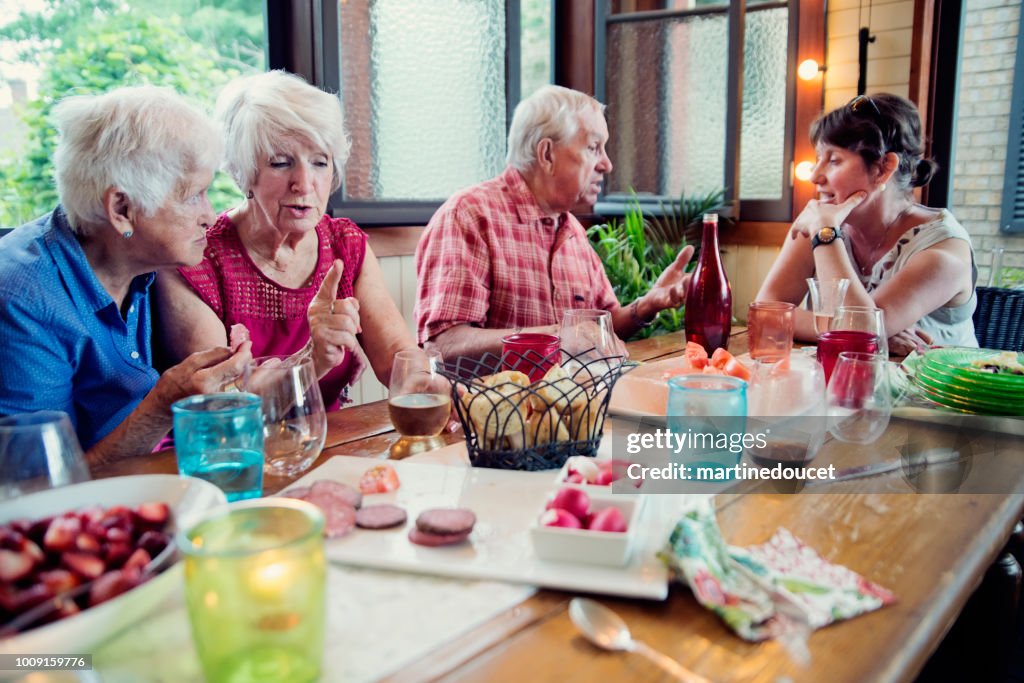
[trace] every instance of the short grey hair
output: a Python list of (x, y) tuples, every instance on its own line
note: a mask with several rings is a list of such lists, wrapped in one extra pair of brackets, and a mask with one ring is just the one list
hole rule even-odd
[(300, 139), (324, 151), (332, 157), (334, 174), (331, 190), (336, 191), (341, 184), (343, 170), (349, 154), (350, 142), (344, 131), (340, 99), (309, 84), (299, 76), (278, 70), (233, 79), (218, 95), (214, 118), (223, 126), (227, 148), (224, 168), (243, 192), (249, 191), (255, 183), (262, 161), (281, 151), (279, 147), (283, 139)]
[(58, 193), (72, 229), (79, 234), (87, 232), (90, 226), (109, 222), (102, 196), (111, 186), (124, 193), (130, 203), (147, 216), (153, 215), (174, 192), (182, 193), (187, 189), (182, 185), (188, 175), (203, 170), (215, 171), (220, 163), (223, 145), (219, 130), (205, 113), (170, 88), (152, 86), (121, 87), (99, 95), (84, 95), (65, 98), (54, 107), (53, 116), (60, 135), (54, 156), (55, 176)]
[(557, 143), (567, 140), (576, 134), (579, 124), (579, 114), (589, 109), (594, 109), (603, 114), (605, 105), (585, 93), (555, 85), (549, 85), (541, 88), (519, 103), (514, 112), (508, 135), (507, 163), (520, 171), (527, 171), (536, 161), (535, 155), (538, 143), (546, 137)]

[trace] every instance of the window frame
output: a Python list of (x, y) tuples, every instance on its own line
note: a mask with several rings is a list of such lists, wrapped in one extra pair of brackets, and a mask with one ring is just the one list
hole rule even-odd
[[(268, 46), (267, 51), (268, 69), (283, 68), (303, 76), (311, 83), (328, 92), (341, 94), (342, 58), (339, 40), (328, 38), (340, 35), (341, 23), (339, 4), (330, 0), (267, 0), (266, 7)], [(407, 225), (425, 225), (445, 200), (347, 200), (344, 196), (344, 179), (342, 186), (329, 200), (328, 211), (332, 216), (345, 216), (363, 227)], [(520, 99), (521, 59), (520, 41), (521, 35), (520, 0), (505, 0), (505, 58), (506, 132), (511, 121), (512, 114)], [(555, 0), (552, 4), (552, 26), (554, 20)], [(554, 65), (552, 60), (551, 73), (553, 83)], [(552, 32), (552, 47), (556, 37)]]
[[(1015, 207), (1018, 201), (1024, 201), (1024, 148), (1024, 51), (1018, 46), (1015, 62), (1008, 136), (1002, 199), (1002, 208), (1000, 216), (1000, 233), (1006, 235), (1019, 235), (1024, 233), (1024, 208), (1021, 212), (1021, 217), (1015, 217)], [(1020, 30), (1024, 32), (1024, 11), (1022, 11), (1019, 21)], [(1018, 32), (1019, 40), (1024, 41), (1024, 34)]]
[[(667, 9), (640, 11), (611, 15), (607, 0), (594, 0), (594, 92), (597, 99), (606, 102), (606, 48), (608, 25), (616, 23), (673, 19), (680, 17), (726, 13), (729, 23), (729, 37), (725, 156), (724, 178), (726, 183), (724, 204), (729, 207), (726, 212), (735, 220), (756, 221), (791, 221), (794, 199), (794, 182), (792, 170), (795, 151), (794, 147), (798, 110), (796, 65), (799, 48), (800, 0), (779, 0), (756, 5), (748, 9), (746, 0), (731, 0), (727, 7), (704, 7), (689, 9)], [(739, 200), (737, 190), (740, 186), (740, 136), (727, 133), (742, 130), (742, 76), (744, 65), (745, 20), (748, 12), (763, 11), (787, 7), (789, 25), (787, 45), (786, 114), (781, 171), (782, 188), (781, 197), (773, 200), (755, 199)], [(602, 194), (594, 208), (595, 213), (608, 216), (624, 215), (628, 207), (629, 197), (609, 197)], [(661, 214), (662, 206), (679, 199), (670, 195), (652, 197), (646, 194), (641, 202), (646, 213)]]

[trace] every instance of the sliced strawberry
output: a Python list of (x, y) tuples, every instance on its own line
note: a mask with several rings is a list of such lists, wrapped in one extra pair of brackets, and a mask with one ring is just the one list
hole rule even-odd
[(71, 572), (65, 569), (54, 569), (38, 573), (38, 578), (40, 583), (46, 586), (55, 595), (71, 589), (80, 584), (79, 578)]
[(148, 552), (142, 548), (137, 548), (124, 563), (123, 569), (128, 570), (133, 569), (144, 569), (150, 562), (152, 558)]
[(120, 527), (114, 527), (107, 529), (105, 536), (108, 543), (130, 543), (132, 540), (132, 536), (130, 532)]
[(37, 563), (26, 552), (4, 549), (0, 549), (0, 581), (7, 583), (12, 583), (28, 576)]
[(65, 552), (61, 559), (62, 564), (80, 577), (86, 580), (92, 580), (97, 578), (103, 574), (107, 567), (103, 560), (97, 556), (78, 552)]
[(106, 543), (103, 553), (103, 557), (109, 567), (121, 567), (131, 555), (133, 548), (129, 543), (118, 542)]
[(47, 551), (60, 552), (72, 549), (75, 544), (75, 539), (81, 531), (81, 522), (77, 516), (71, 515), (61, 515), (53, 520), (46, 531), (43, 540), (44, 547)]
[(75, 540), (75, 546), (78, 551), (93, 554), (99, 554), (101, 550), (101, 545), (97, 538), (87, 533), (81, 533)]
[(0, 527), (0, 548), (17, 551), (21, 550), (25, 539), (24, 534), (9, 526)]
[(165, 533), (159, 531), (149, 530), (143, 533), (136, 542), (136, 546), (146, 550), (150, 556), (155, 558), (171, 541), (170, 537)]
[(170, 509), (166, 503), (158, 502), (153, 503), (145, 503), (140, 505), (135, 508), (135, 514), (140, 523), (148, 527), (155, 527), (162, 528), (167, 522), (170, 516)]
[(89, 598), (88, 602), (90, 606), (102, 603), (130, 590), (139, 584), (132, 573), (119, 570), (113, 570), (102, 575), (93, 583), (89, 590)]

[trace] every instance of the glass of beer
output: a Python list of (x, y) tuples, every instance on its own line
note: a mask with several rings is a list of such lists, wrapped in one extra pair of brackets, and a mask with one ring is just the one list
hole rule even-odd
[(401, 438), (391, 446), (391, 459), (398, 459), (443, 446), (445, 442), (439, 436), (447, 423), (451, 412), (450, 383), (439, 372), (442, 362), (441, 354), (434, 350), (425, 350), (416, 348), (399, 351), (394, 358), (389, 386), (388, 410), (393, 425)]

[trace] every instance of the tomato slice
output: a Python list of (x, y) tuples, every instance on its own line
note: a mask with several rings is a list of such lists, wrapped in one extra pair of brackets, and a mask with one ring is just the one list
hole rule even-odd
[(722, 369), (720, 369), (712, 365), (708, 365), (703, 368), (702, 373), (706, 375), (721, 375), (725, 374)]
[(720, 347), (715, 349), (710, 359), (710, 365), (723, 370), (728, 360), (733, 358), (732, 354), (725, 349)]
[(382, 493), (393, 491), (400, 487), (400, 483), (397, 474), (392, 466), (384, 464), (371, 467), (362, 475), (359, 484), (360, 491), (365, 494)]
[(745, 381), (749, 381), (751, 377), (750, 371), (738, 360), (734, 357), (730, 356), (722, 369), (725, 374), (741, 379)]
[(702, 345), (694, 342), (687, 342), (686, 346), (684, 350), (684, 355), (694, 369), (700, 370), (708, 365), (708, 356), (706, 351)]

